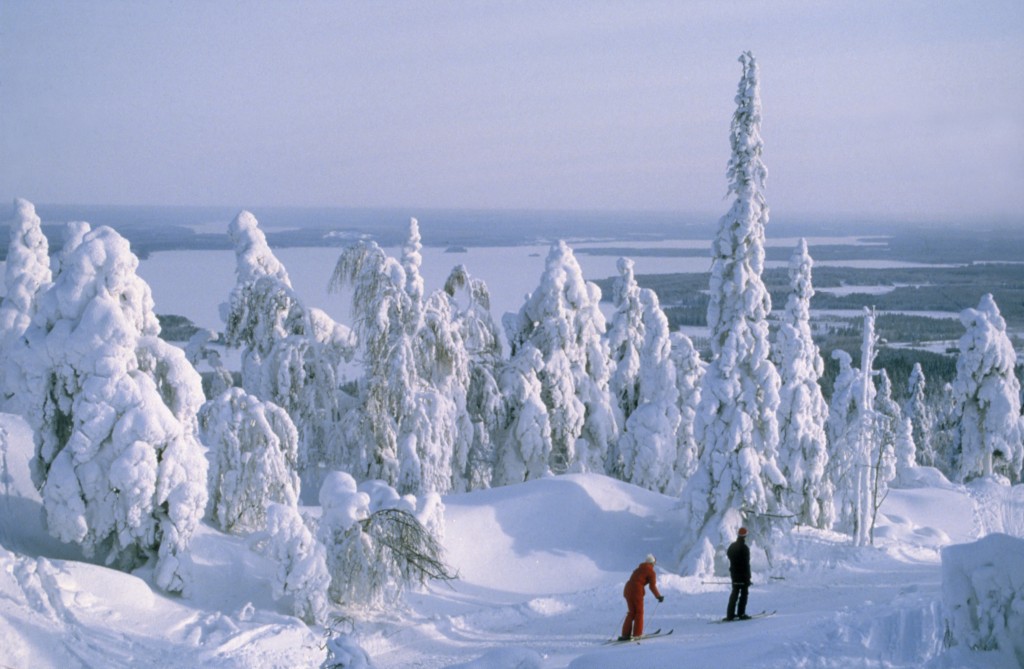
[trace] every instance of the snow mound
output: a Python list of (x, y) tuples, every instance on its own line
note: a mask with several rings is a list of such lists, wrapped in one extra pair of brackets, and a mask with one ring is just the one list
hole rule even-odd
[(990, 651), (1009, 662), (1024, 666), (1024, 540), (1001, 534), (991, 534), (973, 543), (947, 547), (942, 552), (942, 596), (952, 645), (966, 647), (976, 651)]
[(574, 474), (528, 481), (524, 484), (446, 497), (446, 545), (448, 562), (466, 583), (514, 593), (549, 595), (586, 589), (621, 577), (622, 572), (634, 568), (649, 552), (667, 561), (679, 531), (679, 522), (674, 522), (673, 499), (598, 474)]

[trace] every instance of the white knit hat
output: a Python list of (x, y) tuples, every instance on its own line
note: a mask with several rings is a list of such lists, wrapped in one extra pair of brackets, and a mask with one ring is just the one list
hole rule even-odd
[(648, 554), (646, 557), (645, 562), (652, 564), (656, 562), (655, 556), (654, 558), (653, 554)]

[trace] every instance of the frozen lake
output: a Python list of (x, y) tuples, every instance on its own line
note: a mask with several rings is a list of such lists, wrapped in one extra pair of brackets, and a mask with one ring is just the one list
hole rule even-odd
[[(220, 330), (219, 304), (226, 300), (235, 283), (235, 258), (232, 250), (184, 250), (157, 252), (140, 262), (139, 274), (151, 285), (157, 313), (187, 316), (199, 327)], [(469, 247), (463, 252), (451, 253), (440, 247), (423, 247), (421, 272), (428, 292), (441, 288), (454, 266), (464, 264), (472, 276), (485, 280), (491, 293), (493, 316), (499, 320), (504, 313), (518, 311), (526, 296), (537, 287), (550, 246), (546, 245)], [(347, 295), (329, 293), (326, 287), (342, 249), (319, 247), (308, 248), (288, 247), (273, 250), (288, 270), (293, 286), (308, 306), (320, 308), (340, 322), (349, 323)], [(710, 266), (709, 257), (662, 257), (641, 255), (633, 258), (636, 274), (660, 274), (706, 272)], [(580, 252), (575, 255), (587, 280), (595, 280), (617, 276), (616, 255), (593, 255)], [(710, 248), (710, 241), (670, 240), (664, 242), (580, 243), (579, 248), (618, 247), (643, 249), (660, 248)], [(855, 237), (815, 238), (818, 244), (860, 244)], [(776, 240), (776, 245), (795, 245), (796, 239)], [(386, 248), (386, 252), (396, 258), (401, 252), (401, 248)], [(784, 267), (786, 263), (766, 263), (767, 267)], [(861, 266), (864, 261), (850, 261), (850, 266)], [(904, 267), (906, 263), (890, 263), (891, 267)]]

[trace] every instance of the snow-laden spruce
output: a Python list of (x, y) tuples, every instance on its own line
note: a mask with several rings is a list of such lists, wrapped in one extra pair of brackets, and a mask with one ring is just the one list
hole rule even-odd
[[(828, 419), (826, 425), (828, 435), (829, 455), (825, 477), (834, 485), (834, 506), (835, 528), (851, 534), (856, 518), (857, 477), (861, 416), (860, 401), (863, 395), (860, 371), (852, 365), (852, 357), (845, 351), (837, 349), (832, 352), (832, 358), (838, 362), (839, 370), (834, 381)], [(872, 402), (874, 389), (872, 384), (870, 389)]]
[(637, 404), (626, 421), (618, 448), (622, 462), (622, 478), (638, 486), (664, 493), (673, 483), (677, 477), (674, 467), (677, 462), (677, 434), (681, 422), (675, 366), (671, 356), (671, 344), (668, 321), (661, 308), (656, 294), (651, 289), (641, 289), (638, 295), (642, 311), (643, 339), (639, 354), (639, 367), (636, 382)]
[[(874, 370), (878, 339), (875, 329), (875, 312), (865, 307), (864, 314), (860, 370), (852, 368), (850, 354), (837, 349), (831, 354), (841, 365), (835, 381), (827, 426), (830, 448), (827, 475), (835, 487), (836, 529), (852, 534), (857, 545), (866, 545), (871, 542), (878, 509), (884, 499), (890, 482), (895, 478), (897, 469), (896, 451), (898, 446), (904, 459), (904, 471), (913, 466), (910, 427), (900, 414), (899, 407), (891, 398), (891, 384), (886, 373)], [(882, 399), (874, 380), (877, 376), (880, 380)]]
[(37, 297), (52, 281), (49, 256), (49, 244), (41, 229), (41, 221), (32, 203), (20, 198), (14, 201), (15, 216), (9, 224), (10, 237), (7, 252), (5, 272), (5, 293), (0, 304), (0, 406), (16, 398), (14, 383), (20, 372), (16, 369), (6, 370), (14, 363), (12, 353), (18, 346), (18, 341), (29, 326), (37, 310)]
[(911, 422), (911, 438), (916, 449), (915, 460), (919, 465), (931, 467), (937, 466), (937, 459), (932, 437), (935, 426), (935, 412), (926, 399), (926, 378), (920, 363), (915, 362), (908, 380), (908, 398), (903, 408), (904, 416)]
[(713, 242), (708, 311), (709, 338), (712, 357), (705, 374), (695, 428), (696, 441), (704, 446), (697, 469), (682, 493), (682, 506), (691, 521), (681, 547), (685, 573), (705, 572), (743, 524), (751, 529), (755, 542), (764, 547), (771, 543), (771, 531), (778, 517), (789, 515), (778, 496), (787, 483), (776, 463), (779, 438), (777, 417), (780, 377), (769, 355), (768, 317), (772, 300), (761, 278), (764, 266), (764, 237), (769, 212), (763, 192), (767, 172), (762, 160), (763, 143), (760, 135), (761, 113), (757, 63), (749, 51), (739, 58), (743, 67), (730, 134), (732, 153), (728, 168), (729, 193), (736, 197), (729, 212), (720, 220), (718, 234)]
[(706, 367), (692, 341), (684, 333), (676, 332), (671, 334), (671, 355), (676, 374), (677, 400), (680, 420), (676, 436), (676, 461), (673, 468), (674, 477), (665, 493), (675, 496), (680, 494), (686, 482), (696, 470), (699, 460), (699, 447), (694, 431), (695, 420), (700, 403), (702, 383)]
[[(614, 279), (612, 290), (612, 303), (615, 309), (610, 321), (606, 337), (608, 343), (613, 372), (609, 382), (609, 388), (617, 410), (619, 423), (624, 425), (639, 403), (640, 352), (644, 341), (643, 308), (640, 303), (640, 289), (634, 276), (634, 260), (622, 257), (616, 262), (619, 276)], [(614, 452), (609, 459), (608, 474), (619, 475), (621, 466)]]
[(1024, 431), (1021, 414), (1021, 385), (1015, 374), (1016, 354), (1006, 329), (1006, 324), (991, 294), (985, 294), (976, 309), (965, 309), (959, 317), (967, 332), (960, 338), (957, 372), (953, 387), (959, 422), (958, 442), (960, 455), (958, 479), (964, 482), (980, 476), (1000, 475), (1015, 483), (1021, 481), (1024, 464)]
[(904, 416), (901, 408), (892, 396), (892, 384), (887, 371), (883, 368), (877, 372), (878, 383), (874, 406), (875, 425), (878, 442), (879, 456), (878, 462), (881, 494), (885, 491), (890, 483), (897, 479), (908, 481), (911, 469), (916, 467), (915, 450), (912, 438), (912, 427)]
[(196, 415), (203, 398), (200, 377), (177, 348), (161, 341), (149, 286), (135, 274), (138, 264), (126, 241), (110, 228), (102, 227), (88, 233), (64, 260), (54, 282), (38, 297), (38, 314), (24, 335), (24, 346), (16, 352), (22, 365), (27, 420), (35, 431), (35, 457), (32, 463), (33, 480), (41, 494), (49, 531), (62, 541), (79, 543), (87, 555), (97, 555), (107, 563), (128, 571), (155, 557), (155, 582), (165, 590), (180, 591), (186, 586), (185, 560), (190, 539), (205, 510), (207, 463), (197, 435)]
[(321, 468), (339, 465), (337, 425), (341, 413), (338, 371), (339, 362), (351, 356), (351, 337), (346, 327), (334, 323), (323, 311), (306, 308), (292, 287), (287, 271), (270, 249), (255, 217), (243, 210), (231, 223), (228, 231), (235, 248), (237, 281), (227, 302), (221, 305), (227, 345), (242, 348), (242, 385), (246, 391), (262, 400), (272, 402), (287, 411), (299, 432), (299, 465), (303, 477), (314, 490), (318, 488)]
[(513, 363), (520, 354), (532, 358), (534, 349), (541, 354), (543, 366), (538, 374), (542, 387), (541, 396), (546, 406), (551, 433), (550, 469), (556, 473), (591, 471), (603, 472), (608, 451), (618, 436), (618, 428), (609, 390), (611, 373), (607, 343), (604, 338), (607, 323), (599, 307), (601, 293), (597, 285), (586, 281), (571, 249), (563, 240), (551, 246), (539, 284), (517, 314), (506, 314), (504, 322)]
[(540, 377), (543, 366), (543, 354), (527, 341), (501, 369), (499, 380), (501, 402), (497, 436), (499, 446), (493, 479), (494, 486), (509, 485), (543, 477), (551, 474), (550, 462), (553, 442), (548, 410), (542, 398), (543, 390)]
[(271, 402), (264, 402), (235, 386), (202, 406), (199, 416), (202, 441), (208, 447), (210, 507), (213, 519), (224, 531), (244, 533), (262, 529), (266, 524), (266, 509), (272, 502), (293, 506), (298, 504), (300, 485), (298, 470), (298, 434), (286, 411)]
[(495, 440), (498, 431), (501, 396), (498, 384), (498, 371), (502, 361), (502, 347), (500, 333), (490, 311), (490, 294), (485, 282), (472, 276), (462, 264), (453, 268), (444, 285), (444, 291), (449, 297), (453, 319), (452, 326), (461, 338), (467, 356), (469, 376), (465, 402), (471, 432), (464, 471), (460, 472), (453, 471), (453, 486), (460, 482), (470, 490), (491, 487), (498, 447)]
[(828, 455), (825, 427), (828, 417), (828, 408), (819, 385), (825, 366), (813, 338), (810, 323), (810, 305), (814, 292), (812, 284), (812, 261), (805, 238), (800, 240), (791, 257), (789, 267), (790, 291), (776, 337), (773, 358), (778, 366), (781, 379), (779, 414), (779, 464), (789, 484), (785, 497), (786, 505), (795, 514), (797, 522), (826, 530), (834, 523), (833, 486), (825, 475)]
[(419, 236), (417, 220), (411, 219), (409, 240), (400, 261), (390, 257), (374, 242), (361, 242), (342, 251), (329, 284), (332, 290), (350, 289), (359, 353), (365, 371), (358, 383), (354, 406), (343, 418), (347, 453), (342, 468), (360, 479), (381, 479), (405, 493), (447, 492), (453, 489), (465, 489), (472, 435), (472, 421), (466, 407), (469, 379), (469, 363), (459, 326), (456, 309), (448, 292), (439, 291), (424, 299), (419, 270)]

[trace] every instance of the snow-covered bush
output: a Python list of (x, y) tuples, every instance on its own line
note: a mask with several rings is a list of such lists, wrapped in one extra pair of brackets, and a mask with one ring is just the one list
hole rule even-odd
[(330, 638), (327, 642), (327, 648), (328, 656), (321, 665), (320, 669), (374, 669), (374, 665), (368, 653), (359, 646), (356, 642), (346, 635), (341, 635)]
[(400, 496), (392, 487), (380, 480), (364, 482), (358, 486), (350, 474), (334, 471), (326, 477), (320, 492), (322, 512), (318, 534), (321, 543), (327, 547), (327, 564), (331, 579), (329, 593), (332, 600), (347, 605), (378, 607), (396, 601), (406, 587), (414, 583), (425, 583), (429, 578), (451, 578), (441, 559), (441, 547), (435, 536), (439, 536), (443, 507), (437, 494), (428, 494), (419, 500), (411, 495)]
[(33, 480), (41, 494), (50, 532), (63, 541), (80, 543), (87, 555), (98, 555), (107, 563), (129, 571), (155, 556), (155, 576), (158, 586), (175, 592), (185, 587), (184, 558), (193, 532), (203, 515), (207, 499), (207, 464), (197, 433), (196, 415), (203, 398), (200, 378), (180, 350), (161, 341), (149, 286), (135, 274), (138, 263), (126, 240), (108, 227), (90, 231), (64, 260), (54, 283), (39, 297), (38, 312), (19, 350), (27, 408), (26, 417), (35, 432), (35, 455), (32, 465)]
[(298, 503), (300, 484), (297, 468), (297, 433), (294, 425), (284, 410), (270, 402), (263, 402), (239, 388), (230, 388), (215, 399), (204, 404), (199, 415), (202, 442), (209, 448), (210, 504), (213, 518), (224, 531), (249, 532), (266, 526), (266, 507), (273, 502), (295, 507)]
[(285, 504), (271, 503), (266, 510), (266, 533), (256, 539), (265, 543), (264, 551), (278, 566), (272, 586), (275, 599), (290, 597), (294, 613), (308, 623), (317, 624), (324, 621), (328, 612), (327, 590), (330, 579), (325, 560), (325, 549), (316, 539), (296, 507)]
[(942, 597), (948, 631), (947, 643), (952, 646), (964, 646), (976, 651), (989, 651), (1009, 660), (1008, 666), (1024, 666), (1024, 540), (1001, 534), (991, 534), (976, 542), (945, 547), (942, 551)]

